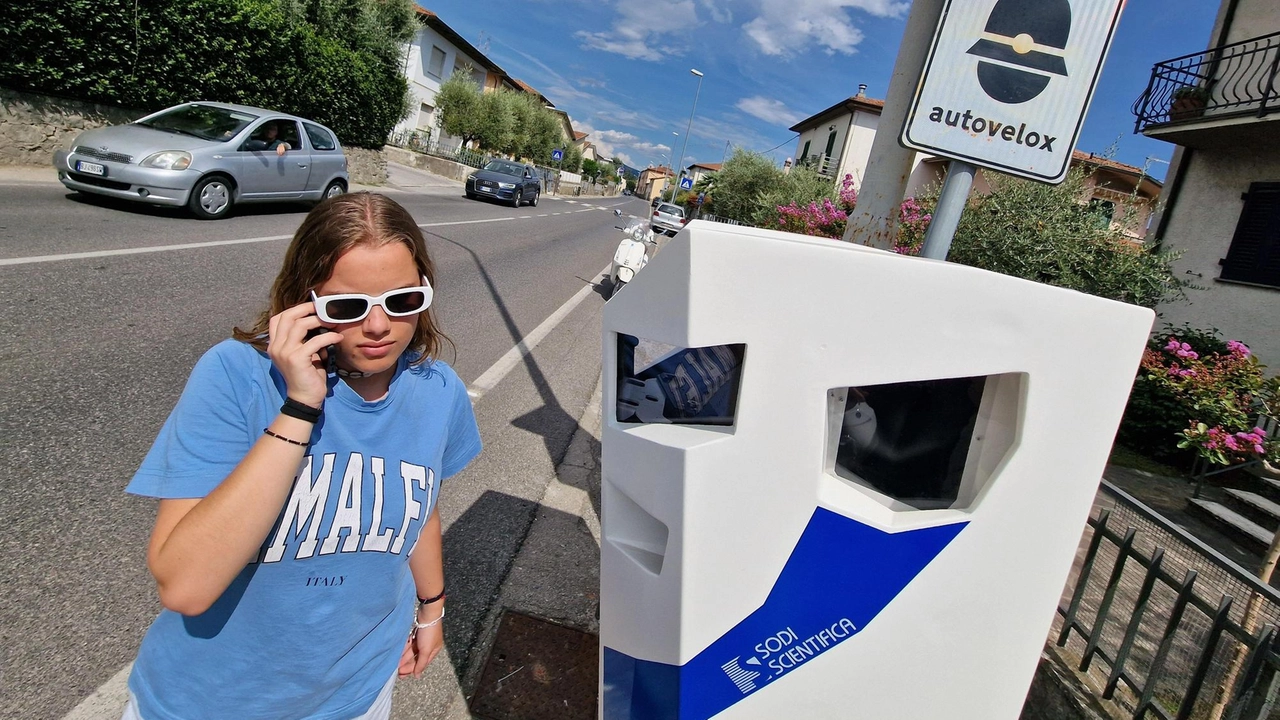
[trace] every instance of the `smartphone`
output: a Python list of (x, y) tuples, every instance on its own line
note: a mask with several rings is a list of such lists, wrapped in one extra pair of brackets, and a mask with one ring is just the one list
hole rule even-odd
[[(323, 358), (326, 362), (326, 370), (327, 374), (332, 375), (337, 372), (336, 357), (337, 354), (335, 345), (328, 345), (323, 354)], [(319, 327), (308, 332), (305, 339), (309, 340), (317, 336), (330, 332), (328, 328), (323, 327)]]

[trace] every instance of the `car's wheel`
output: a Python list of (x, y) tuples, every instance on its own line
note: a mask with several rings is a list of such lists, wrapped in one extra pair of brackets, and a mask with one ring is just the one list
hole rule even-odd
[(228, 177), (221, 175), (211, 175), (200, 179), (192, 189), (188, 201), (188, 206), (191, 212), (198, 218), (206, 220), (220, 219), (228, 216), (234, 203), (232, 183)]
[(333, 180), (326, 188), (323, 195), (323, 199), (329, 199), (345, 193), (346, 191), (346, 185), (340, 180)]
[(530, 206), (535, 207), (537, 206), (539, 201), (540, 191), (536, 189), (533, 197), (529, 203)]
[(513, 192), (513, 196), (511, 202), (511, 206), (517, 208), (521, 207), (523, 196), (523, 189), (518, 187)]

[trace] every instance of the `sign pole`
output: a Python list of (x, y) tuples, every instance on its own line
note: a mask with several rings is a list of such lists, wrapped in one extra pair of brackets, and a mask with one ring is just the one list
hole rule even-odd
[(919, 256), (933, 259), (946, 260), (958, 223), (965, 208), (977, 169), (973, 164), (953, 159), (948, 165), (948, 171), (934, 212), (928, 228)]

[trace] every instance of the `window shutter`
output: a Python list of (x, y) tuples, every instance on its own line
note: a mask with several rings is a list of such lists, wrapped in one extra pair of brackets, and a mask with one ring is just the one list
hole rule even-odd
[(1280, 183), (1252, 183), (1249, 188), (1232, 243), (1222, 264), (1221, 279), (1280, 287)]

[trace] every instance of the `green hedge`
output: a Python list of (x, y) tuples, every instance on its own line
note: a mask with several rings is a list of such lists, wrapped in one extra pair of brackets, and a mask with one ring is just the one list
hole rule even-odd
[(154, 0), (140, 4), (124, 0), (11, 0), (0, 24), (0, 42), (8, 56), (0, 59), (0, 85), (14, 89), (150, 111), (192, 100), (232, 102), (258, 106), (311, 118), (333, 129), (345, 145), (379, 148), (406, 108), (407, 86), (399, 68), (335, 39), (319, 35), (311, 25), (290, 17), (276, 0)]

